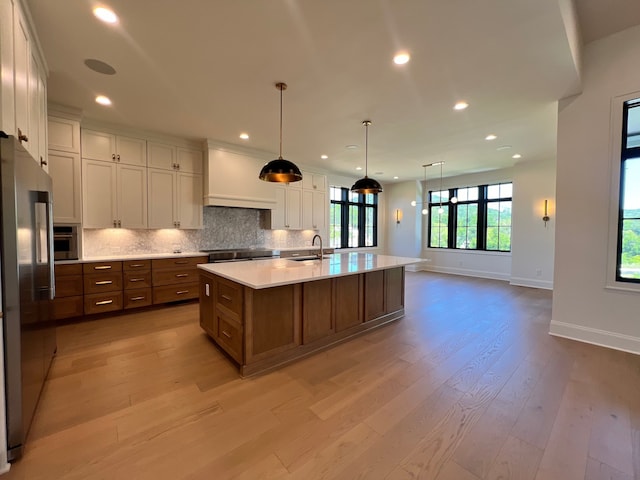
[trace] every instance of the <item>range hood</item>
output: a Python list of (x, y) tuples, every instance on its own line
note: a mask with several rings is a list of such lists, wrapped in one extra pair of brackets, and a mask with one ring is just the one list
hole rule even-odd
[(276, 205), (276, 184), (262, 181), (258, 178), (258, 173), (266, 162), (273, 157), (273, 153), (244, 148), (239, 146), (208, 140), (204, 167), (204, 205), (261, 209), (273, 209)]

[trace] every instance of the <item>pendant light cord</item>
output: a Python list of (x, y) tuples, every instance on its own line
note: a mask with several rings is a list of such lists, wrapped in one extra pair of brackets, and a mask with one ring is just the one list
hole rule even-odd
[(368, 177), (368, 128), (372, 121), (366, 120), (362, 122), (365, 127), (365, 178)]
[(283, 90), (287, 89), (287, 84), (281, 82), (276, 84), (276, 88), (280, 89), (280, 142), (279, 149), (280, 147), (279, 159), (282, 159), (282, 143), (283, 121)]
[(441, 211), (442, 207), (442, 194), (443, 196), (442, 189), (442, 166), (443, 162), (441, 162), (440, 165), (440, 204), (439, 208)]

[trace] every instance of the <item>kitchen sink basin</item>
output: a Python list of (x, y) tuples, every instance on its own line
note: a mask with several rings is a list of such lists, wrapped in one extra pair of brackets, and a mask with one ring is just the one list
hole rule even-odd
[(289, 258), (288, 260), (296, 262), (311, 261), (316, 260), (320, 260), (319, 257), (315, 256), (303, 256), (301, 257)]

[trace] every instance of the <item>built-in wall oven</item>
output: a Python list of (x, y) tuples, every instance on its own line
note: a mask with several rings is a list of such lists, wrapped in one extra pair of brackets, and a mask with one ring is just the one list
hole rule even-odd
[(78, 226), (58, 226), (54, 225), (53, 229), (54, 249), (54, 260), (77, 260), (79, 251), (78, 246)]

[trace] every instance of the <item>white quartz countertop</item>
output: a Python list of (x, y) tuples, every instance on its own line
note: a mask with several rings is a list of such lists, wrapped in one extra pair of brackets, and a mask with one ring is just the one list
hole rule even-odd
[(298, 261), (288, 258), (283, 258), (237, 262), (199, 264), (198, 268), (255, 289), (259, 289), (304, 282), (377, 270), (381, 270), (418, 263), (424, 259), (355, 252), (325, 255), (323, 260), (310, 260)]

